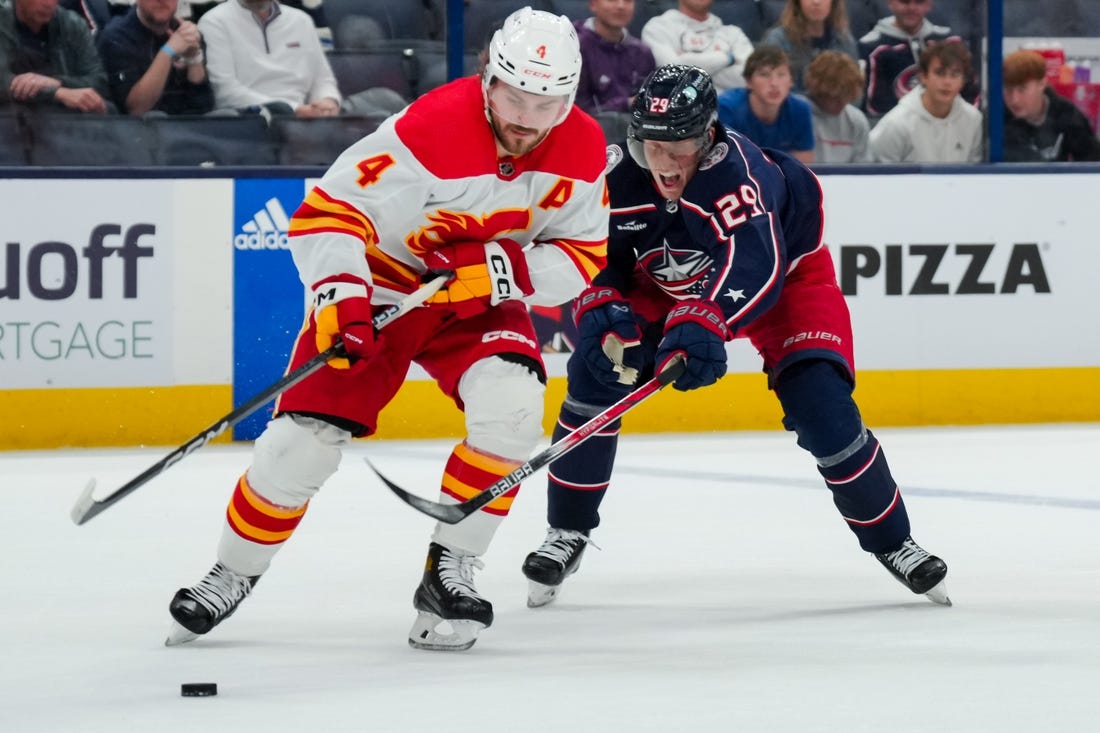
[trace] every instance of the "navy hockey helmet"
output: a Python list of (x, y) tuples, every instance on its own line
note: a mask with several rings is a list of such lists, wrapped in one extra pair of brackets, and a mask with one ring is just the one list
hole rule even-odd
[(717, 96), (711, 77), (702, 69), (690, 65), (672, 64), (659, 67), (646, 78), (634, 98), (628, 132), (628, 136), (638, 140), (679, 141), (703, 136), (717, 120)]
[(688, 65), (673, 64), (659, 67), (646, 78), (634, 98), (627, 135), (627, 146), (632, 158), (643, 168), (648, 169), (642, 141), (649, 140), (672, 142), (693, 139), (699, 140), (700, 158), (708, 151), (711, 140), (706, 134), (717, 122), (717, 96), (711, 77), (702, 69)]

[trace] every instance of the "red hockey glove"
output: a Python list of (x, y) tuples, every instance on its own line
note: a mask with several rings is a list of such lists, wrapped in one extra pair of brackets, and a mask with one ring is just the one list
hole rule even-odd
[(631, 385), (636, 382), (639, 372), (644, 366), (643, 350), (635, 347), (641, 343), (641, 335), (631, 306), (615, 288), (604, 286), (592, 286), (583, 291), (574, 302), (573, 317), (578, 329), (578, 341), (576, 350), (583, 359), (595, 379), (606, 386)]
[(724, 343), (730, 339), (730, 333), (723, 312), (717, 304), (708, 300), (689, 300), (679, 304), (670, 311), (665, 321), (664, 336), (658, 346), (655, 358), (657, 373), (663, 371), (667, 363), (677, 354), (683, 354), (686, 358), (685, 372), (673, 383), (676, 390), (685, 391), (711, 385), (724, 375), (727, 369), (727, 357)]
[(325, 351), (340, 339), (349, 358), (333, 358), (327, 364), (338, 369), (348, 369), (355, 365), (361, 365), (376, 352), (378, 347), (372, 322), (371, 301), (371, 287), (364, 281), (351, 275), (343, 275), (321, 281), (313, 286), (314, 317), (316, 326), (315, 341), (318, 352)]
[(445, 246), (424, 255), (422, 259), (430, 272), (448, 272), (452, 274), (446, 286), (428, 300), (429, 305), (451, 307), (460, 319), (475, 316), (507, 300), (529, 295), (534, 292), (524, 254), (519, 244), (511, 239), (486, 242), (459, 242)]

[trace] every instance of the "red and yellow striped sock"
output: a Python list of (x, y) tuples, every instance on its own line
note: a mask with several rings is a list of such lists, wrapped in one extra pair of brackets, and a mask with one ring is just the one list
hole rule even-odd
[(248, 483), (246, 475), (241, 475), (227, 509), (227, 520), (229, 525), (237, 535), (246, 540), (260, 544), (271, 545), (280, 544), (288, 539), (300, 522), (308, 507), (308, 503), (300, 507), (290, 508), (274, 505), (258, 495)]
[[(445, 467), (441, 488), (443, 493), (461, 502), (473, 497), (519, 466), (520, 462), (512, 461), (478, 451), (463, 442), (456, 446)], [(507, 515), (520, 486), (516, 486), (487, 505), (482, 511), (503, 517)]]

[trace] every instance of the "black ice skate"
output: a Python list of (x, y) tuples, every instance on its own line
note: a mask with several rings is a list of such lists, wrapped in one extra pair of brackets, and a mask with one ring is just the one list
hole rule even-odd
[(532, 608), (547, 605), (555, 599), (564, 580), (579, 569), (580, 562), (589, 541), (587, 532), (549, 528), (546, 538), (541, 546), (526, 557), (521, 570), (529, 580), (529, 587), (527, 605)]
[(874, 555), (901, 583), (917, 594), (925, 594), (931, 601), (948, 606), (952, 605), (943, 581), (947, 573), (947, 566), (941, 559), (929, 553), (915, 543), (911, 537), (907, 537), (898, 550)]
[(174, 621), (165, 642), (166, 647), (186, 643), (208, 632), (235, 612), (241, 601), (248, 596), (260, 576), (242, 576), (225, 567), (219, 561), (199, 583), (192, 587), (179, 589), (171, 601), (169, 609)]
[(409, 633), (409, 643), (413, 648), (443, 651), (458, 651), (468, 649), (474, 644), (480, 631), (493, 623), (492, 604), (479, 595), (474, 585), (473, 572), (484, 567), (478, 556), (456, 552), (432, 542), (429, 547), (424, 575), (414, 594), (413, 602), (418, 615)]

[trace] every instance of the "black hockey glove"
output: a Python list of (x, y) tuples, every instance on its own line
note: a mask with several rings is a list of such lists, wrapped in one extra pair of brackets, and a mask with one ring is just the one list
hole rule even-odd
[(724, 314), (716, 302), (705, 300), (683, 301), (671, 310), (666, 319), (663, 337), (656, 352), (656, 369), (658, 374), (676, 354), (683, 354), (686, 358), (685, 372), (672, 384), (677, 390), (686, 391), (712, 385), (727, 372), (727, 358), (725, 343), (730, 337)]
[(583, 359), (594, 377), (602, 384), (610, 386), (634, 384), (644, 364), (643, 350), (639, 347), (641, 336), (631, 306), (616, 289), (605, 286), (592, 286), (583, 291), (574, 302), (573, 317), (578, 329), (579, 338), (576, 350)]

